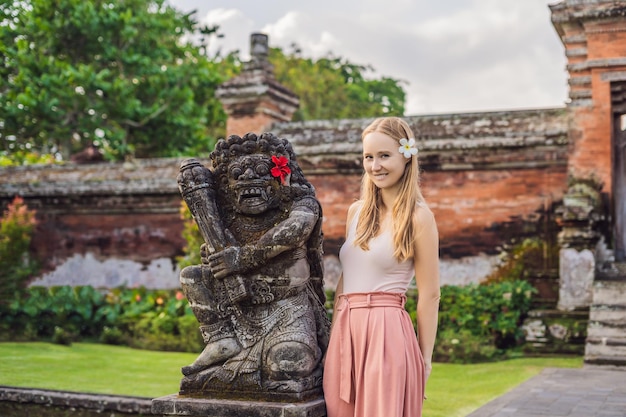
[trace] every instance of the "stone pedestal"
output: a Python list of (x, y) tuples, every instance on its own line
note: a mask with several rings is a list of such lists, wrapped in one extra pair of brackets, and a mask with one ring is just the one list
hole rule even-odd
[(559, 268), (560, 278), (558, 310), (570, 311), (580, 308), (588, 308), (591, 304), (593, 294), (592, 290), (595, 272), (595, 254), (589, 249), (578, 250), (574, 248), (564, 248), (560, 250), (560, 266)]
[(534, 310), (530, 311), (522, 326), (525, 337), (524, 352), (532, 355), (559, 354), (574, 354), (579, 355), (583, 354), (585, 347), (585, 341), (589, 319), (589, 310), (564, 311), (552, 309), (550, 310)]
[(600, 231), (605, 212), (602, 202), (601, 192), (602, 186), (592, 179), (570, 179), (570, 184), (567, 192), (563, 199), (563, 205), (556, 209), (557, 221), (561, 228), (558, 238), (560, 248), (559, 271), (560, 279), (558, 309), (564, 311), (571, 311), (579, 309), (588, 309), (592, 301), (592, 290), (595, 274), (598, 243), (601, 241), (602, 235)]
[(234, 417), (326, 417), (326, 412), (324, 398), (319, 398), (299, 403), (288, 403), (215, 399), (185, 397), (174, 394), (152, 400), (152, 414), (157, 415), (171, 416)]

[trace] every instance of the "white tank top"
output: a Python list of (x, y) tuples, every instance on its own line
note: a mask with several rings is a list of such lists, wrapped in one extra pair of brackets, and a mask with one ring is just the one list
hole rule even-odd
[(342, 267), (343, 279), (343, 290), (345, 294), (351, 293), (372, 292), (385, 291), (383, 292), (405, 293), (414, 275), (414, 264), (412, 258), (399, 264), (393, 255), (394, 249), (391, 229), (384, 231), (369, 241), (369, 250), (365, 251), (354, 245), (358, 220), (361, 210), (360, 206), (349, 225), (346, 242), (341, 247), (339, 255)]

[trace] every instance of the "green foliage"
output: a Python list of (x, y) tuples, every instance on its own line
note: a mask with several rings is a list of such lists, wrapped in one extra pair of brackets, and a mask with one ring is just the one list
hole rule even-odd
[[(436, 360), (473, 361), (493, 358), (500, 353), (497, 349), (506, 349), (515, 347), (523, 341), (523, 334), (520, 327), (524, 318), (531, 307), (532, 296), (536, 291), (528, 282), (519, 280), (491, 284), (460, 286), (442, 286), (439, 317), (439, 331), (434, 356)], [(483, 349), (487, 345), (491, 346), (495, 349)]]
[[(239, 72), (241, 68), (237, 52), (207, 58), (207, 40), (218, 28), (199, 25), (191, 14), (182, 14), (163, 0), (129, 0), (121, 2), (70, 0), (30, 0), (0, 3), (0, 153), (0, 165), (13, 164), (25, 159), (18, 154), (34, 152), (66, 159), (93, 143), (100, 148), (108, 160), (122, 160), (128, 157), (159, 157), (204, 154), (212, 149), (216, 139), (224, 135), (226, 117), (220, 101), (214, 97), (217, 86)], [(294, 118), (298, 120), (372, 117), (383, 115), (403, 115), (405, 100), (404, 81), (386, 77), (369, 76), (373, 68), (330, 55), (316, 60), (302, 57), (297, 49), (287, 55), (280, 49), (273, 49), (270, 57), (277, 79), (300, 96), (301, 106)], [(201, 39), (192, 43), (188, 39)]]
[(200, 248), (204, 241), (200, 233), (199, 229), (188, 208), (185, 202), (181, 200), (180, 209), (180, 216), (183, 221), (183, 227), (182, 236), (186, 243), (183, 249), (183, 255), (176, 258), (178, 266), (182, 269), (183, 268), (190, 265), (197, 265), (201, 263)]
[(22, 198), (16, 197), (9, 205), (0, 220), (0, 309), (24, 287), (27, 279), (34, 275), (38, 269), (37, 262), (30, 253), (30, 246), (33, 232), (36, 225), (35, 211), (28, 209)]
[(24, 295), (12, 300), (5, 311), (0, 311), (2, 322), (1, 330), (10, 334), (12, 338), (25, 340), (54, 337), (61, 330), (79, 337), (92, 337), (98, 335), (104, 325), (108, 324), (106, 317), (99, 313), (99, 309), (106, 304), (105, 298), (100, 292), (89, 286), (81, 287), (60, 286), (48, 288), (44, 287), (29, 287)]
[(123, 344), (135, 347), (159, 350), (198, 351), (202, 349), (203, 345), (197, 322), (182, 292), (167, 290), (148, 290), (144, 288), (118, 288), (100, 291), (89, 286), (76, 287), (59, 286), (57, 287), (30, 287), (24, 296), (14, 299), (5, 310), (0, 310), (0, 339), (9, 340), (51, 340), (57, 343), (65, 344), (80, 340), (97, 340), (103, 343)]
[(62, 154), (64, 159), (93, 142), (102, 148), (107, 159), (120, 160), (128, 156), (147, 157), (171, 156), (206, 151), (212, 148), (215, 134), (223, 130), (225, 115), (219, 102), (214, 96), (215, 90), (229, 72), (232, 60), (212, 61), (206, 58), (203, 47), (184, 42), (184, 38), (199, 32), (207, 35), (217, 28), (199, 27), (191, 15), (183, 14), (167, 4), (166, 0), (130, 0), (121, 2), (70, 0), (31, 0), (4, 2), (0, 6), (0, 100), (0, 141), (8, 154), (35, 148), (44, 153)]
[(135, 308), (128, 308), (121, 318), (122, 327), (130, 336), (129, 345), (138, 348), (158, 350), (196, 352), (202, 350), (203, 344), (198, 328), (198, 323), (181, 291), (178, 291), (172, 296), (166, 292), (160, 291), (142, 291), (135, 294), (134, 301), (129, 304)]
[(18, 151), (11, 153), (4, 151), (0, 152), (0, 168), (4, 167), (25, 165), (46, 164), (53, 164), (58, 162), (53, 154), (41, 154), (37, 152), (18, 150)]
[(493, 273), (486, 278), (486, 282), (493, 283), (498, 282), (519, 280), (526, 279), (528, 271), (538, 271), (554, 266), (552, 265), (558, 258), (558, 245), (551, 245), (537, 238), (528, 238), (511, 247), (507, 252), (503, 253), (500, 265)]
[(371, 67), (352, 63), (345, 58), (330, 56), (318, 59), (304, 58), (296, 46), (293, 52), (286, 54), (279, 48), (271, 48), (269, 60), (273, 64), (276, 79), (300, 97), (300, 107), (294, 116), (294, 120), (357, 118), (387, 116), (403, 116), (406, 93), (402, 87), (403, 81), (387, 77), (378, 79), (365, 77), (368, 71), (374, 71)]
[(125, 336), (121, 330), (116, 327), (112, 327), (104, 326), (102, 332), (100, 336), (99, 341), (101, 343), (113, 345), (122, 345), (127, 343)]
[(485, 343), (485, 336), (477, 336), (470, 331), (463, 329), (459, 331), (449, 328), (439, 331), (435, 347), (434, 358), (437, 362), (458, 363), (473, 363), (490, 361), (502, 357), (502, 351), (495, 347), (493, 343)]
[(73, 343), (74, 335), (62, 328), (56, 325), (52, 338), (52, 342), (57, 344), (69, 346)]

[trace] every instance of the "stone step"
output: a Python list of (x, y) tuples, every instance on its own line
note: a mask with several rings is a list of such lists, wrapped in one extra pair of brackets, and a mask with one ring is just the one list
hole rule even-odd
[(608, 262), (598, 263), (595, 276), (595, 281), (626, 281), (626, 262), (614, 262), (610, 261)]
[(592, 305), (625, 305), (626, 301), (626, 280), (604, 280), (602, 281), (595, 281), (593, 285), (593, 298)]
[(589, 358), (598, 357), (610, 358), (611, 357), (626, 357), (626, 337), (600, 337), (588, 336), (586, 341), (585, 352), (585, 359)]
[(622, 316), (611, 318), (606, 318), (603, 320), (589, 320), (587, 330), (587, 337), (599, 338), (606, 337), (622, 337), (626, 338), (626, 319)]
[(593, 303), (590, 308), (587, 334), (588, 338), (626, 338), (626, 281), (614, 280), (598, 281), (594, 282), (594, 290)]
[(589, 319), (594, 321), (617, 320), (622, 320), (626, 323), (626, 304), (621, 304), (617, 305), (613, 304), (614, 305), (591, 305), (589, 313)]
[(585, 355), (584, 362), (585, 365), (602, 366), (607, 366), (616, 367), (621, 370), (626, 369), (626, 356), (611, 356), (607, 357), (603, 356), (589, 356)]

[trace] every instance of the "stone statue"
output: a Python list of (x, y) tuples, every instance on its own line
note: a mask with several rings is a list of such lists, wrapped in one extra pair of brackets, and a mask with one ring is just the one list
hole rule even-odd
[(178, 182), (181, 193), (197, 223), (205, 241), (201, 249), (202, 264), (187, 267), (179, 274), (182, 288), (199, 323), (206, 347), (193, 363), (183, 368), (180, 394), (216, 398), (243, 398), (278, 400), (304, 400), (321, 394), (322, 358), (326, 349), (330, 325), (324, 306), (322, 255), (321, 207), (315, 196), (314, 188), (304, 177), (290, 143), (270, 133), (259, 135), (249, 133), (241, 137), (233, 135), (219, 141), (211, 155), (212, 171), (193, 159), (185, 160), (181, 165)]

